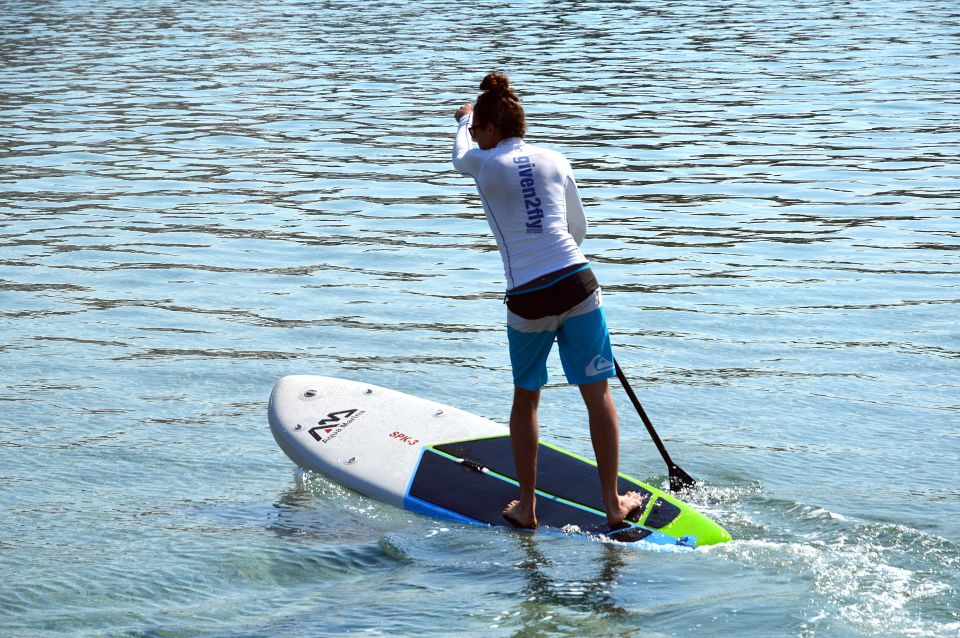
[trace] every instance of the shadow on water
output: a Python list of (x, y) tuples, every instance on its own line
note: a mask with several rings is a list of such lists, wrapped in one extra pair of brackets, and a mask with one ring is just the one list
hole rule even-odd
[(522, 572), (526, 584), (521, 593), (526, 598), (520, 605), (519, 620), (525, 627), (515, 635), (526, 636), (548, 635), (557, 628), (544, 620), (545, 610), (558, 607), (608, 617), (624, 617), (629, 614), (615, 599), (612, 592), (617, 583), (619, 570), (627, 564), (623, 553), (631, 550), (608, 543), (603, 543), (596, 575), (573, 580), (551, 576), (548, 570), (553, 561), (539, 548), (537, 539), (527, 535), (518, 535), (518, 544), (526, 558), (516, 566)]

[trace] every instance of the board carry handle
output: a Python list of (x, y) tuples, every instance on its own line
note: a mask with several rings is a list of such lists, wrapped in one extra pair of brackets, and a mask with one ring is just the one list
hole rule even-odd
[(670, 490), (676, 492), (688, 487), (694, 487), (697, 481), (674, 462), (673, 462), (657, 432), (627, 380), (618, 362), (614, 361), (616, 374), (621, 384), (629, 397), (657, 448), (668, 467)]

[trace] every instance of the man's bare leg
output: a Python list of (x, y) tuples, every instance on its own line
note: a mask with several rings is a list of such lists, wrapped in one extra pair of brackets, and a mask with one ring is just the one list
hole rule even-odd
[(634, 511), (643, 505), (643, 497), (635, 492), (627, 492), (621, 496), (618, 491), (619, 437), (618, 417), (609, 388), (608, 381), (604, 380), (579, 386), (582, 395), (588, 411), (591, 438), (597, 462), (603, 500), (607, 515), (608, 524), (612, 527), (617, 527)]
[(540, 395), (540, 390), (531, 391), (516, 387), (510, 420), (510, 432), (512, 449), (518, 481), (520, 485), (520, 499), (510, 502), (503, 511), (503, 516), (514, 525), (525, 528), (533, 528), (537, 527), (535, 493), (537, 470), (538, 432), (537, 411)]

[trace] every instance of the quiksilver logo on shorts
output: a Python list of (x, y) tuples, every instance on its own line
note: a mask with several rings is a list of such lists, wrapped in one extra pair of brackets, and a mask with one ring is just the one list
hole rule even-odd
[(601, 355), (596, 355), (585, 368), (586, 376), (595, 376), (610, 371), (614, 369), (614, 364)]

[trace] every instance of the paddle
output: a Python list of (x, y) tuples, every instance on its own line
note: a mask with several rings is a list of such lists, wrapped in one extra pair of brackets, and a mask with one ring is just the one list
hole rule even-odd
[(629, 384), (618, 362), (615, 361), (616, 374), (645, 425), (651, 437), (668, 467), (669, 475), (669, 485), (671, 491), (678, 491), (686, 487), (691, 487), (697, 484), (695, 480), (675, 463), (671, 459), (653, 425)]

